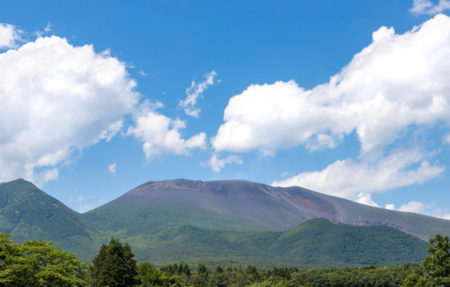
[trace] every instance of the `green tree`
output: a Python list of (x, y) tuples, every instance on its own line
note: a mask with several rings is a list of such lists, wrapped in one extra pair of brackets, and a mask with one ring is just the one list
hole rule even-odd
[(425, 276), (428, 286), (450, 286), (450, 245), (448, 236), (443, 237), (442, 235), (436, 233), (435, 237), (429, 240), (430, 245), (427, 250), (430, 255), (424, 258), (423, 264), (425, 271)]
[(169, 287), (174, 287), (183, 286), (186, 284), (182, 284), (180, 278), (179, 278), (168, 273), (162, 271), (155, 268), (148, 262), (139, 263), (137, 268), (140, 281), (141, 282), (139, 286), (142, 287), (160, 286)]
[(137, 269), (136, 262), (133, 258), (134, 256), (128, 243), (122, 244), (118, 239), (112, 238), (108, 245), (102, 245), (98, 254), (93, 261), (93, 266), (91, 270), (91, 284), (95, 287), (126, 287), (135, 286), (140, 282), (137, 278)]
[(83, 287), (88, 286), (87, 281), (87, 265), (82, 263), (72, 254), (57, 247), (52, 246), (52, 242), (38, 241), (28, 241), (21, 244), (13, 244), (8, 235), (0, 232), (0, 286), (23, 287), (44, 287), (51, 286), (70, 287), (74, 286), (79, 287)]
[(404, 287), (424, 287), (426, 282), (424, 278), (423, 277), (419, 275), (414, 273), (415, 274), (411, 274), (407, 277), (406, 277), (401, 286)]

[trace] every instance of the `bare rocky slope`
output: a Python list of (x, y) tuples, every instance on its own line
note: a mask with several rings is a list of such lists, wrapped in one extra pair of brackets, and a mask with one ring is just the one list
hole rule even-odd
[(181, 179), (164, 181), (148, 182), (134, 189), (113, 201), (82, 215), (86, 219), (99, 227), (103, 227), (132, 234), (144, 230), (153, 230), (158, 231), (171, 227), (190, 225), (202, 228), (225, 230), (266, 231), (280, 231), (289, 229), (313, 218), (323, 218), (333, 221), (357, 226), (384, 225), (393, 227), (422, 239), (426, 239), (433, 236), (437, 233), (444, 234), (450, 234), (450, 221), (438, 218), (412, 213), (388, 210), (360, 204), (344, 199), (323, 194), (299, 187), (292, 187), (284, 188), (246, 181), (238, 180), (216, 181), (196, 181)]

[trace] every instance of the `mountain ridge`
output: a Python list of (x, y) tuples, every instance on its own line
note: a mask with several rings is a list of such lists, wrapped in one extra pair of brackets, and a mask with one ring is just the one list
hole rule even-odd
[[(253, 224), (256, 230), (286, 230), (310, 219), (317, 218), (325, 218), (329, 220), (354, 225), (385, 225), (393, 227), (423, 239), (431, 238), (435, 233), (450, 234), (450, 221), (430, 216), (407, 212), (394, 211), (365, 205), (348, 200), (299, 187), (277, 187), (245, 180), (226, 180), (208, 181), (180, 179), (175, 180), (150, 181), (137, 187), (117, 198), (95, 209), (83, 214), (86, 218), (101, 214), (111, 208), (119, 206), (136, 208), (140, 206), (147, 210), (163, 206), (167, 209), (187, 209), (206, 212), (213, 216), (222, 217), (249, 225)], [(189, 211), (185, 215), (189, 218)], [(185, 224), (191, 224), (187, 220)]]
[[(371, 218), (372, 222), (360, 222), (361, 218), (370, 218), (371, 213), (381, 211), (372, 208), (300, 188), (281, 188), (240, 180), (204, 182), (183, 180), (148, 182), (98, 208), (83, 214), (77, 213), (24, 179), (0, 184), (0, 232), (11, 232), (14, 240), (21, 241), (33, 239), (53, 240), (57, 245), (74, 253), (85, 261), (91, 260), (98, 250), (99, 246), (113, 236), (130, 243), (138, 259), (151, 261), (160, 264), (176, 261), (201, 262), (225, 262), (267, 264), (357, 265), (366, 264), (395, 264), (407, 261), (419, 262), (425, 253), (426, 243), (420, 239), (388, 226), (356, 226), (309, 216), (328, 212), (333, 219), (338, 215), (345, 215), (360, 224), (390, 225), (382, 221), (383, 217)], [(434, 218), (407, 214), (406, 220), (413, 216), (414, 221), (432, 227)], [(340, 214), (336, 207), (347, 210), (349, 214)], [(446, 228), (442, 234), (449, 234)], [(357, 213), (360, 217), (351, 217)]]
[(100, 236), (91, 225), (82, 218), (82, 215), (71, 209), (58, 200), (44, 192), (31, 183), (23, 179), (19, 179), (6, 183), (0, 184), (0, 232), (10, 233), (14, 240), (20, 242), (32, 239), (39, 239), (53, 241), (63, 248), (73, 252), (83, 250), (83, 252), (78, 252), (82, 257), (87, 256), (90, 252), (90, 247)]

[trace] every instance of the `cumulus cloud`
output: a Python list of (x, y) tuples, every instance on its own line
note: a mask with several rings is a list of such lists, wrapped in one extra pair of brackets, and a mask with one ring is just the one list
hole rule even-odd
[(438, 15), (404, 34), (396, 34), (393, 28), (382, 27), (373, 33), (373, 42), (354, 56), (350, 63), (337, 74), (331, 77), (329, 82), (307, 90), (301, 87), (293, 80), (286, 82), (280, 81), (272, 84), (252, 85), (241, 93), (231, 98), (224, 112), (224, 120), (212, 142), (216, 151), (244, 152), (255, 149), (267, 154), (273, 154), (277, 149), (291, 147), (302, 144), (311, 150), (336, 147), (343, 137), (355, 131), (364, 153), (380, 149), (393, 142), (409, 127), (419, 125), (431, 125), (441, 121), (450, 123), (450, 80), (450, 18), (444, 15)]
[(16, 42), (19, 38), (19, 36), (15, 26), (8, 24), (4, 24), (0, 23), (0, 49), (8, 48), (12, 48), (16, 46)]
[(224, 158), (220, 158), (215, 152), (211, 157), (206, 164), (208, 166), (215, 172), (218, 172), (228, 164), (234, 163), (237, 164), (241, 164), (243, 163), (242, 159), (234, 155), (231, 155)]
[(386, 204), (385, 207), (385, 209), (394, 210), (396, 209), (394, 204)]
[(136, 125), (128, 129), (128, 134), (133, 136), (142, 142), (143, 142), (143, 149), (147, 159), (150, 160), (159, 155), (170, 153), (181, 155), (187, 155), (190, 150), (198, 148), (202, 149), (206, 147), (206, 134), (202, 132), (195, 135), (187, 139), (183, 139), (180, 132), (181, 129), (185, 128), (185, 122), (177, 119), (174, 120), (161, 114), (156, 111), (156, 107), (161, 107), (161, 103), (155, 107), (150, 107), (148, 104), (143, 106), (142, 110), (136, 115)]
[[(72, 46), (66, 39), (55, 36), (38, 38), (15, 49), (0, 53), (0, 100), (2, 111), (0, 115), (0, 181), (5, 181), (20, 177), (39, 182), (43, 182), (57, 178), (59, 165), (69, 160), (74, 153), (92, 145), (103, 139), (108, 140), (121, 129), (123, 116), (132, 112), (138, 100), (138, 95), (134, 90), (136, 83), (127, 73), (125, 64), (112, 56), (108, 52), (96, 53), (92, 45)], [(4, 37), (0, 36), (3, 45), (12, 46), (14, 36), (5, 42)]]
[(425, 214), (431, 216), (437, 217), (445, 219), (450, 219), (450, 214), (448, 209), (444, 209), (439, 207), (434, 203), (425, 203), (418, 201), (410, 201), (404, 204), (403, 204), (397, 209), (395, 205), (393, 204), (387, 204), (386, 203), (385, 208), (391, 210), (396, 210), (405, 212), (409, 212)]
[(444, 167), (437, 165), (430, 164), (419, 151), (406, 151), (392, 154), (389, 156), (374, 160), (364, 159), (357, 161), (349, 160), (351, 159), (337, 161), (329, 165), (321, 171), (305, 172), (284, 180), (272, 182), (273, 186), (301, 186), (324, 193), (345, 198), (369, 205), (378, 206), (371, 198), (371, 194), (391, 190), (396, 188), (413, 184), (419, 184), (436, 177), (443, 173)]
[(425, 209), (425, 204), (421, 203), (423, 202), (413, 201), (411, 201), (407, 203), (400, 206), (398, 210), (401, 211), (418, 213), (422, 213)]
[[(362, 146), (358, 159), (337, 160), (322, 170), (302, 173), (284, 180), (274, 182), (273, 185), (286, 186), (297, 185), (371, 205), (378, 206), (372, 199), (372, 194), (427, 181), (442, 174), (444, 167), (430, 161), (432, 154), (416, 149), (414, 140), (408, 137), (411, 130), (443, 124), (450, 126), (450, 34), (450, 17), (443, 15), (438, 15), (403, 34), (396, 34), (393, 28), (382, 27), (373, 33), (373, 42), (355, 55), (348, 65), (326, 83), (309, 89), (303, 88), (294, 81), (280, 81), (270, 84), (254, 84), (230, 99), (224, 113), (224, 121), (211, 141), (216, 152), (245, 152), (256, 149), (265, 154), (272, 155), (279, 149), (303, 145), (310, 151), (333, 148), (340, 144), (348, 134), (355, 133)], [(401, 142), (404, 150), (394, 150), (393, 144)]]
[(438, 217), (445, 219), (450, 219), (450, 214), (448, 209), (446, 210), (439, 207), (434, 203), (425, 203), (418, 201), (411, 201), (402, 205), (397, 209), (400, 211), (418, 213), (426, 214), (431, 216)]
[(198, 118), (201, 110), (196, 106), (199, 97), (202, 97), (203, 92), (210, 86), (215, 83), (215, 78), (217, 75), (217, 71), (212, 71), (204, 75), (204, 81), (199, 83), (192, 81), (190, 87), (186, 89), (186, 96), (185, 100), (181, 100), (178, 105), (185, 109), (184, 110), (187, 115)]
[(108, 172), (110, 172), (110, 173), (115, 175), (117, 171), (117, 165), (116, 163), (112, 163), (108, 165)]
[(450, 9), (450, 1), (448, 0), (440, 0), (436, 3), (434, 3), (430, 0), (414, 0), (413, 2), (413, 6), (410, 10), (412, 13), (417, 14), (427, 14), (432, 15), (443, 12), (445, 10)]

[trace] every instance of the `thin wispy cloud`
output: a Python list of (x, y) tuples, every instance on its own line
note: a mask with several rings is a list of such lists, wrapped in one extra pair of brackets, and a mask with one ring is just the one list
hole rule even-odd
[(406, 212), (419, 213), (426, 214), (432, 216), (450, 220), (450, 210), (448, 209), (443, 209), (438, 206), (434, 202), (430, 203), (426, 203), (419, 201), (410, 201), (404, 204), (402, 204), (397, 210), (394, 204), (386, 204), (386, 209), (395, 210)]
[(48, 34), (52, 31), (52, 27), (53, 27), (52, 23), (49, 21), (45, 27), (43, 31), (39, 31), (35, 32), (36, 37), (42, 37), (46, 35), (47, 34)]
[(288, 187), (291, 186), (301, 186), (324, 193), (345, 198), (365, 204), (369, 205), (378, 206), (372, 199), (372, 194), (384, 192), (397, 188), (414, 184), (421, 184), (442, 174), (445, 170), (443, 166), (435, 165), (431, 164), (424, 159), (424, 155), (417, 151), (396, 152), (389, 156), (375, 159), (376, 160), (364, 159), (356, 161), (350, 159), (337, 161), (329, 165), (324, 169), (319, 171), (307, 172), (302, 173), (284, 180), (273, 182), (272, 185)]
[(433, 2), (434, 1), (428, 0), (414, 0), (413, 5), (414, 6), (410, 9), (411, 13), (416, 14), (425, 14), (432, 15), (440, 13), (446, 10), (450, 9), (450, 0), (441, 0)]
[(117, 165), (116, 163), (112, 163), (108, 165), (108, 172), (114, 175), (116, 175), (117, 169)]
[(217, 75), (217, 71), (211, 71), (203, 76), (204, 78), (203, 82), (197, 83), (196, 81), (192, 81), (190, 87), (186, 89), (186, 98), (178, 103), (184, 110), (186, 114), (193, 117), (198, 118), (200, 113), (201, 109), (197, 107), (197, 103), (199, 98), (201, 98), (206, 89), (216, 83), (215, 79)]
[(243, 160), (239, 157), (234, 155), (230, 155), (223, 158), (221, 158), (218, 154), (214, 153), (206, 163), (203, 163), (203, 166), (208, 166), (215, 172), (220, 172), (226, 165), (231, 164), (239, 164), (239, 165), (243, 164)]

